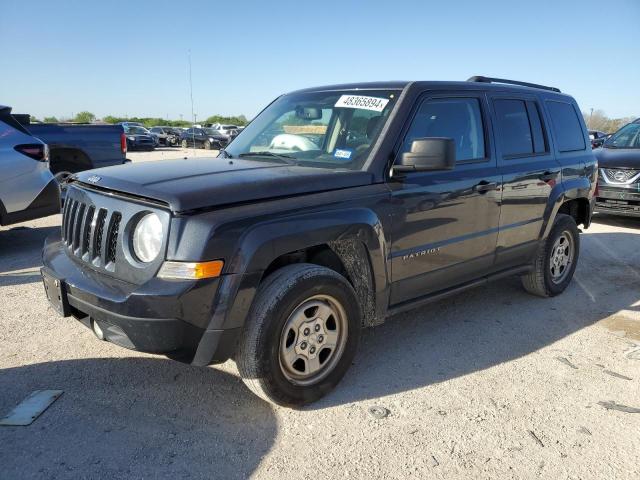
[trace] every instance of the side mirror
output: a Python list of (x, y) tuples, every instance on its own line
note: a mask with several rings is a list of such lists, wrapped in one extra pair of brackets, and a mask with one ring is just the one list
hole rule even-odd
[(456, 157), (454, 140), (450, 138), (434, 137), (428, 138), (420, 138), (413, 141), (410, 152), (403, 153), (400, 162), (392, 167), (392, 172), (436, 171), (441, 170), (450, 170), (454, 169)]

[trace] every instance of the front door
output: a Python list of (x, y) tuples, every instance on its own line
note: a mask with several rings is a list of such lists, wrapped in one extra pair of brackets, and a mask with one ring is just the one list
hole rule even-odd
[(390, 303), (395, 305), (484, 276), (493, 267), (499, 222), (501, 177), (498, 173), (492, 147), (486, 100), (482, 93), (461, 92), (442, 95), (426, 95), (419, 103), (411, 122), (408, 126), (398, 155), (410, 150), (413, 139), (428, 137), (445, 137), (454, 139), (456, 147), (456, 166), (450, 171), (407, 173), (403, 178), (390, 181), (394, 211), (391, 239), (391, 258), (392, 280)]

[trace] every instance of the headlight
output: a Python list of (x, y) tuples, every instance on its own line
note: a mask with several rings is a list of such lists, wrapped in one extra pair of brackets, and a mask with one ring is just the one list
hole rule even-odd
[(148, 213), (138, 223), (135, 228), (133, 235), (133, 250), (137, 258), (143, 262), (147, 263), (153, 261), (158, 255), (161, 249), (163, 237), (162, 224), (158, 216), (153, 213)]
[(127, 137), (130, 141), (135, 141), (135, 137), (134, 136), (131, 136)]
[(209, 140), (210, 142), (214, 142), (215, 141), (213, 137), (210, 137)]

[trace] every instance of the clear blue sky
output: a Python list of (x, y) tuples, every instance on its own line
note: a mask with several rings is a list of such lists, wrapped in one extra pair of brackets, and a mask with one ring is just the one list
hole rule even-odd
[(221, 1), (102, 1), (0, 0), (0, 104), (12, 105), (15, 111), (42, 116), (67, 116), (86, 109), (100, 116), (108, 115), (190, 117), (187, 51), (192, 53), (195, 111), (200, 118), (216, 113), (253, 115), (278, 94), (298, 88), (341, 82), (402, 79), (463, 80), (475, 74), (517, 79), (552, 85), (574, 95), (585, 112), (594, 107), (614, 117), (640, 115), (640, 0), (543, 0), (523, 2), (517, 0), (369, 1), (277, 1), (231, 0)]

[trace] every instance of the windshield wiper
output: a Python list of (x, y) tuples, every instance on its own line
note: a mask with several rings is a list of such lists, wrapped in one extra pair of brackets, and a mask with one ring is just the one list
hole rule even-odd
[(261, 151), (257, 152), (247, 152), (239, 154), (238, 157), (242, 158), (245, 157), (266, 157), (275, 158), (282, 161), (284, 163), (291, 165), (297, 165), (296, 158), (292, 156), (284, 154), (276, 154), (272, 152), (266, 151)]

